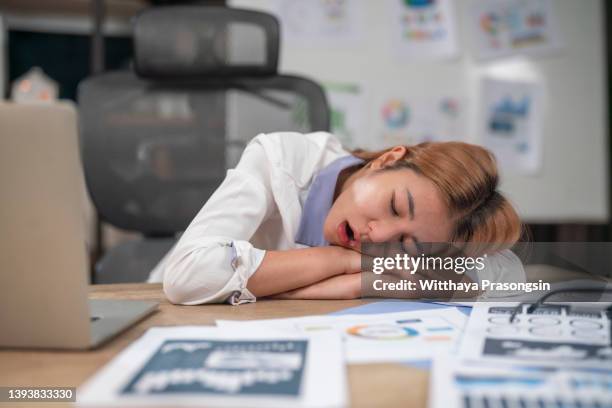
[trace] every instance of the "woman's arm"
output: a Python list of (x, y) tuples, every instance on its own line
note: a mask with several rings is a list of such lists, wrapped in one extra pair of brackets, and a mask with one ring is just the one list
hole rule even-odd
[(194, 219), (174, 248), (165, 259), (162, 266), (164, 290), (167, 297), (173, 303), (189, 305), (207, 303), (229, 302), (235, 304), (247, 301), (254, 301), (256, 296), (264, 296), (284, 292), (322, 280), (335, 275), (360, 271), (360, 255), (350, 250), (339, 247), (310, 248), (281, 251), (266, 251), (253, 247), (249, 240), (264, 221), (272, 214), (276, 204), (273, 197), (268, 159), (258, 138), (255, 138), (246, 149), (236, 169), (228, 171), (226, 178)]
[(362, 273), (355, 273), (346, 275), (338, 275), (307, 286), (286, 292), (273, 296), (273, 298), (280, 299), (308, 299), (312, 300), (355, 299), (361, 297)]
[(361, 271), (361, 254), (352, 250), (334, 246), (278, 251), (267, 251), (263, 260), (256, 272), (252, 275), (247, 284), (249, 291), (258, 297), (277, 294), (317, 283), (338, 275), (353, 274)]
[(247, 281), (260, 265), (265, 255), (265, 251), (255, 247), (248, 241), (260, 226), (274, 210), (275, 204), (272, 192), (269, 160), (257, 136), (246, 148), (236, 169), (228, 170), (226, 178), (208, 200), (159, 267), (162, 271), (164, 292), (169, 300), (173, 303), (190, 305), (208, 303), (228, 302), (235, 304), (256, 300), (246, 287)]

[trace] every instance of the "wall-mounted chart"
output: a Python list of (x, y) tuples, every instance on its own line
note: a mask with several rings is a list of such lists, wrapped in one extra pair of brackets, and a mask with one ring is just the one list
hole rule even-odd
[[(298, 43), (282, 33), (279, 72), (305, 75), (323, 84), (332, 81), (358, 85), (367, 91), (359, 126), (360, 137), (352, 139), (349, 148), (381, 149), (393, 144), (414, 143), (425, 140), (458, 140), (484, 145), (481, 83), (486, 78), (521, 83), (533, 83), (542, 95), (539, 130), (520, 142), (499, 151), (508, 152), (500, 177), (500, 189), (515, 205), (524, 221), (530, 223), (586, 222), (591, 223), (607, 222), (609, 217), (609, 196), (607, 132), (608, 124), (605, 47), (604, 0), (347, 0), (343, 4), (364, 16), (354, 26), (361, 35), (343, 47), (334, 34), (324, 34), (314, 41)], [(228, 0), (229, 5), (277, 13), (277, 0)], [(513, 134), (502, 130), (512, 124), (504, 119), (505, 106), (501, 105), (494, 123), (496, 140), (502, 142)], [(455, 25), (452, 35), (442, 16), (448, 14)], [(318, 5), (325, 0), (297, 0), (293, 2)], [(444, 103), (439, 107), (438, 98), (453, 98), (457, 103)], [(521, 104), (521, 99), (512, 95), (512, 104)], [(420, 101), (429, 101), (423, 115)], [(520, 109), (513, 114), (520, 118)]]
[(448, 0), (393, 0), (391, 4), (391, 18), (393, 41), (396, 57), (403, 59), (435, 59), (456, 57), (459, 53), (456, 35), (455, 20), (452, 1)]

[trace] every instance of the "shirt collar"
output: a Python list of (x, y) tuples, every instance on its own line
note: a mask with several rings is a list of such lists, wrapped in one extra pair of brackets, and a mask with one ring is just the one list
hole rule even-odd
[(301, 244), (313, 247), (320, 246), (325, 246), (329, 244), (325, 239), (323, 235), (323, 226), (328, 213), (333, 203), (334, 194), (338, 177), (341, 171), (347, 168), (365, 162), (363, 160), (351, 155), (347, 155), (339, 158), (332, 162), (317, 173), (310, 187), (307, 197), (305, 201), (298, 231), (295, 238), (295, 242)]

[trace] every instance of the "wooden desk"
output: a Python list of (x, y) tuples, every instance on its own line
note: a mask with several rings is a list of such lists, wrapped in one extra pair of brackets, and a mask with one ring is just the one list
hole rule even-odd
[[(95, 299), (127, 299), (152, 300), (160, 302), (159, 311), (96, 350), (83, 352), (45, 351), (22, 351), (0, 350), (0, 386), (51, 386), (78, 387), (131, 342), (141, 336), (146, 329), (153, 326), (192, 325), (214, 325), (214, 319), (238, 319), (243, 320), (288, 317), (327, 313), (371, 302), (371, 300), (327, 301), (264, 300), (251, 304), (236, 306), (225, 305), (181, 306), (172, 305), (164, 298), (160, 284), (123, 284), (119, 285), (99, 285), (91, 287), (91, 297)], [(348, 365), (348, 376), (350, 392), (350, 405), (356, 407), (426, 407), (428, 376), (426, 371), (397, 364)], [(59, 403), (31, 405), (21, 402), (19, 406), (59, 407)], [(8, 405), (0, 403), (0, 407)]]

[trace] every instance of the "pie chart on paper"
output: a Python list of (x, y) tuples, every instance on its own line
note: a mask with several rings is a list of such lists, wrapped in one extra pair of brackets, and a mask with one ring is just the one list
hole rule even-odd
[(410, 337), (414, 337), (419, 335), (418, 331), (409, 327), (403, 327), (395, 325), (383, 325), (379, 324), (371, 325), (358, 325), (347, 328), (346, 331), (350, 335), (373, 340), (396, 340), (405, 339)]

